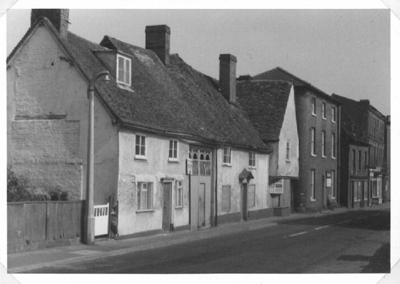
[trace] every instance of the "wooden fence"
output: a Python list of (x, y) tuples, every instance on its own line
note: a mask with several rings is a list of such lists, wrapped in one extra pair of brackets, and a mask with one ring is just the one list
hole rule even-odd
[(8, 233), (7, 237), (8, 243), (8, 253), (40, 249), (51, 247), (76, 243), (80, 242), (83, 232), (84, 208), (84, 201), (39, 201), (37, 202), (15, 202), (7, 204), (8, 222)]

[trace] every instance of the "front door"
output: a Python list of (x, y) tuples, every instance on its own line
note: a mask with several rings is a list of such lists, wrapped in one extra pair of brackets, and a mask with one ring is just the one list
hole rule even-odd
[(170, 231), (172, 226), (171, 227), (172, 198), (172, 182), (167, 182), (163, 183), (163, 210), (162, 229), (165, 231)]
[(205, 193), (206, 185), (205, 183), (201, 183), (199, 184), (199, 188), (198, 195), (199, 193), (198, 204), (198, 227), (202, 227), (205, 226)]
[(247, 203), (248, 203), (247, 199), (248, 195), (247, 190), (247, 183), (243, 183), (242, 186), (242, 219), (243, 221), (247, 221), (248, 217)]

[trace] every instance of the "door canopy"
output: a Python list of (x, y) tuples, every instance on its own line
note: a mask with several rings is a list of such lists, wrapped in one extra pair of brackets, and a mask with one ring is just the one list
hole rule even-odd
[(254, 177), (251, 172), (246, 169), (242, 169), (244, 170), (239, 174), (239, 179), (240, 183), (247, 183), (252, 179), (254, 179)]

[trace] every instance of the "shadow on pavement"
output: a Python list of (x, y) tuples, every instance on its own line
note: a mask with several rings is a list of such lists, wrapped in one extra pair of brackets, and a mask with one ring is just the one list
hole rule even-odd
[[(390, 210), (377, 210), (365, 211), (361, 210), (359, 211), (349, 211), (341, 213), (333, 214), (328, 214), (324, 215), (318, 214), (318, 216), (311, 216), (307, 218), (304, 218), (292, 220), (284, 220), (276, 222), (280, 225), (314, 225), (319, 226), (330, 225), (348, 228), (362, 229), (380, 231), (386, 230), (389, 231), (390, 229)], [(383, 216), (385, 219), (385, 221), (381, 221)], [(379, 214), (381, 217), (375, 216)]]

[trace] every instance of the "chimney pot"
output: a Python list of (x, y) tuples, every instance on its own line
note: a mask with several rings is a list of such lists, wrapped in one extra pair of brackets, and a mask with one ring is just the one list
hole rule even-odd
[(169, 27), (166, 25), (157, 25), (155, 26), (146, 26), (145, 32), (146, 34), (146, 41), (145, 48), (154, 51), (157, 55), (164, 65), (169, 65), (170, 47), (170, 36), (171, 32)]

